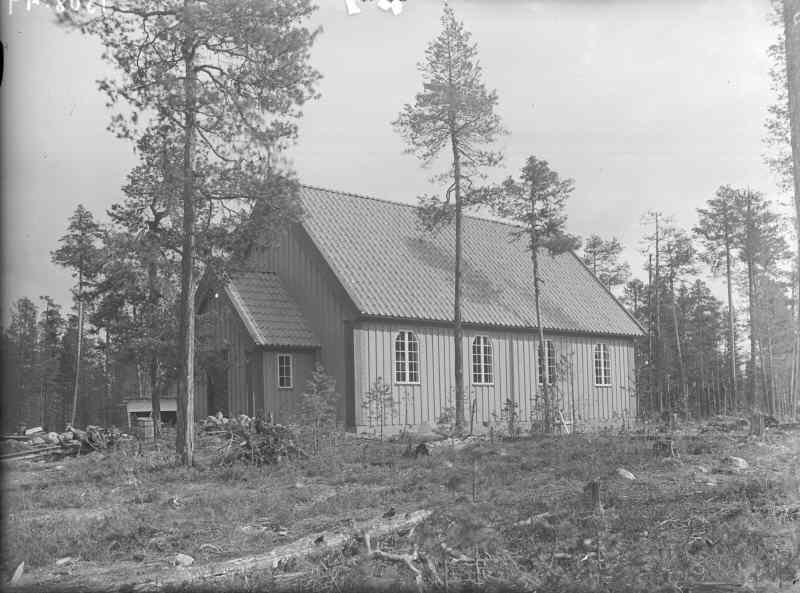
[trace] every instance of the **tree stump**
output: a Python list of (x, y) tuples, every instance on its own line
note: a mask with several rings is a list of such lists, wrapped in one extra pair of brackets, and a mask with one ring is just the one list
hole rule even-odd
[(764, 416), (759, 413), (751, 416), (750, 430), (750, 434), (757, 437), (761, 437), (764, 432)]
[(602, 509), (601, 492), (601, 484), (599, 479), (594, 479), (589, 482), (583, 490), (587, 494), (593, 508), (596, 510)]
[(661, 439), (654, 443), (653, 450), (659, 455), (667, 457), (675, 457), (676, 454), (674, 446), (674, 442), (672, 438), (664, 438), (666, 439)]

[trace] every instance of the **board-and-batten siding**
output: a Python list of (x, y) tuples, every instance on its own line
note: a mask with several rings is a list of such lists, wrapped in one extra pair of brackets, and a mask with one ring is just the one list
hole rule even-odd
[[(339, 419), (346, 419), (348, 426), (354, 425), (352, 372), (348, 372), (349, 321), (355, 318), (356, 312), (345, 293), (317, 250), (302, 228), (297, 226), (282, 234), (270, 249), (256, 251), (254, 261), (257, 269), (274, 273), (278, 275), (291, 298), (300, 308), (308, 324), (320, 343), (319, 360), (324, 366), (327, 373), (335, 379), (337, 390), (343, 397), (338, 413)], [(304, 386), (308, 377), (298, 378)]]
[[(363, 428), (369, 422), (361, 404), (363, 396), (378, 378), (391, 385), (398, 410), (390, 424), (406, 424), (435, 423), (445, 409), (454, 406), (454, 385), (453, 370), (454, 348), (451, 331), (447, 327), (413, 325), (400, 323), (362, 322), (354, 328), (356, 415), (356, 423)], [(545, 335), (553, 342), (557, 359), (566, 354), (572, 362), (557, 380), (561, 408), (567, 421), (574, 419), (577, 425), (608, 422), (622, 416), (635, 416), (636, 410), (633, 371), (633, 341), (625, 339), (593, 336)], [(469, 329), (465, 328), (463, 345), (465, 389), (468, 397), (464, 412), (468, 415), (472, 400), (477, 400), (477, 425), (492, 419), (493, 412), (499, 417), (506, 399), (510, 398), (517, 402), (519, 417), (524, 421), (530, 418), (532, 399), (538, 388), (536, 350), (539, 338), (534, 334)], [(393, 373), (395, 336), (402, 330), (413, 332), (419, 344), (419, 367), (420, 381), (418, 385), (397, 384)], [(488, 336), (492, 344), (494, 384), (490, 385), (474, 385), (472, 381), (472, 341), (478, 335)], [(594, 348), (597, 343), (608, 344), (612, 376), (612, 386), (596, 386), (594, 375)]]
[[(310, 379), (317, 356), (314, 351), (302, 350), (268, 349), (263, 352), (262, 369), (264, 384), (264, 410), (267, 414), (271, 413), (275, 422), (284, 423), (291, 421), (296, 409), (297, 401), (306, 388), (306, 382)], [(292, 388), (280, 388), (278, 384), (278, 368), (277, 363), (278, 355), (287, 354), (292, 357)]]
[[(249, 394), (247, 371), (248, 361), (252, 356), (256, 356), (256, 346), (224, 291), (219, 291), (217, 297), (210, 295), (200, 307), (197, 331), (203, 350), (228, 351), (227, 386), (227, 410), (222, 410), (226, 415), (230, 416), (242, 413), (252, 414), (252, 398)], [(196, 417), (202, 418), (220, 410), (208, 410), (208, 381), (205, 370), (198, 368), (199, 372), (196, 378), (196, 392), (195, 401)], [(258, 382), (254, 380), (255, 401), (259, 402), (263, 398)]]

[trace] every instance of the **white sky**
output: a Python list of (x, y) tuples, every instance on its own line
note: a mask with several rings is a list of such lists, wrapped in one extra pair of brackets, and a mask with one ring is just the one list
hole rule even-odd
[[(774, 178), (763, 163), (763, 125), (772, 97), (769, 86), (767, 49), (777, 34), (768, 21), (769, 0), (544, 0), (450, 0), (477, 43), (487, 86), (498, 90), (500, 115), (511, 134), (503, 139), (505, 166), (496, 176), (515, 175), (528, 155), (544, 158), (563, 176), (575, 178), (576, 188), (568, 210), (571, 233), (616, 235), (626, 244), (631, 265), (638, 272), (644, 259), (635, 252), (643, 230), (639, 220), (646, 210), (659, 209), (687, 227), (695, 222), (695, 212), (721, 184), (753, 187), (776, 199)], [(24, 1), (15, 3), (12, 16), (3, 2), (2, 35), (7, 59), (2, 87), (3, 319), (12, 299), (49, 294), (67, 309), (71, 282), (70, 273), (49, 263), (75, 205), (82, 202), (99, 217), (120, 197), (125, 175), (135, 163), (130, 146), (105, 130), (110, 115), (94, 81), (108, 72), (96, 40), (57, 28), (47, 8), (35, 6), (26, 12)], [(422, 87), (416, 67), (428, 42), (438, 33), (441, 4), (438, 0), (406, 0), (401, 16), (381, 11), (371, 2), (361, 2), (362, 13), (349, 17), (343, 0), (317, 0), (320, 7), (313, 20), (325, 28), (312, 54), (313, 65), (322, 72), (321, 99), (306, 106), (299, 143), (291, 152), (294, 165), (304, 183), (413, 203), (419, 193), (435, 191), (427, 182), (431, 172), (421, 169), (389, 124)]]

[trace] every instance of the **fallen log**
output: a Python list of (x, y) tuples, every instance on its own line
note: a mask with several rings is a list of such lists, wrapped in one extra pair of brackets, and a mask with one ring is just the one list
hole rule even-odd
[(670, 589), (673, 591), (677, 590), (683, 593), (753, 593), (754, 589), (746, 585), (735, 583), (713, 582), (704, 582), (700, 583), (690, 583), (678, 585)]
[[(37, 572), (26, 575), (18, 584), (23, 587), (57, 585), (58, 591), (86, 590), (123, 591), (156, 591), (165, 586), (179, 586), (232, 576), (253, 571), (273, 570), (288, 561), (304, 558), (316, 554), (342, 548), (349, 542), (365, 533), (374, 538), (411, 528), (425, 520), (433, 513), (429, 510), (421, 510), (397, 515), (389, 519), (380, 518), (364, 522), (356, 522), (344, 532), (326, 531), (309, 535), (289, 544), (278, 547), (264, 554), (253, 555), (196, 566), (181, 568), (170, 567), (163, 564), (141, 563), (131, 567), (131, 572), (123, 571), (119, 563), (81, 574), (75, 574), (64, 580), (52, 581), (52, 575)], [(128, 572), (125, 582), (120, 582), (120, 572)]]
[(42, 447), (34, 448), (27, 451), (22, 451), (0, 455), (0, 460), (19, 460), (38, 457), (57, 452), (62, 449), (62, 445), (50, 445)]

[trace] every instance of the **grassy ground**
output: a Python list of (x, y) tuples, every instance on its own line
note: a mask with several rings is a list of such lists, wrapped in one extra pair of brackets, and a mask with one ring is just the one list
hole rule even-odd
[[(456, 451), (440, 446), (430, 457), (402, 458), (403, 444), (349, 441), (309, 459), (260, 468), (239, 464), (220, 466), (215, 457), (216, 440), (202, 436), (196, 468), (176, 467), (169, 447), (160, 443), (143, 450), (125, 450), (43, 463), (20, 462), (4, 467), (2, 583), (23, 560), (29, 580), (58, 591), (58, 580), (114, 564), (120, 582), (137, 563), (169, 563), (177, 552), (193, 556), (196, 564), (259, 553), (318, 531), (348, 527), (351, 521), (379, 517), (393, 506), (399, 513), (430, 508), (435, 514), (409, 536), (388, 538), (378, 543), (384, 551), (409, 552), (414, 544), (430, 559), (436, 574), (426, 569), (424, 586), (431, 590), (472, 586), (508, 590), (655, 591), (688, 583), (719, 582), (746, 584), (758, 590), (800, 590), (793, 582), (800, 572), (800, 432), (771, 431), (760, 441), (735, 433), (701, 433), (688, 429), (676, 441), (680, 459), (659, 457), (647, 439), (603, 435), (539, 436), (513, 441), (480, 442)], [(362, 544), (281, 567), (278, 572), (303, 573), (302, 588), (323, 591), (414, 588), (413, 574), (404, 564), (366, 558)], [(219, 589), (264, 590), (276, 582), (273, 574), (245, 574), (212, 585)], [(584, 486), (599, 477), (604, 511), (594, 509)], [(747, 459), (750, 468), (729, 474), (720, 461), (729, 454)], [(441, 543), (479, 562), (445, 563)], [(615, 474), (621, 466), (638, 477), (631, 482)], [(76, 559), (57, 566), (56, 561), (68, 556)]]

